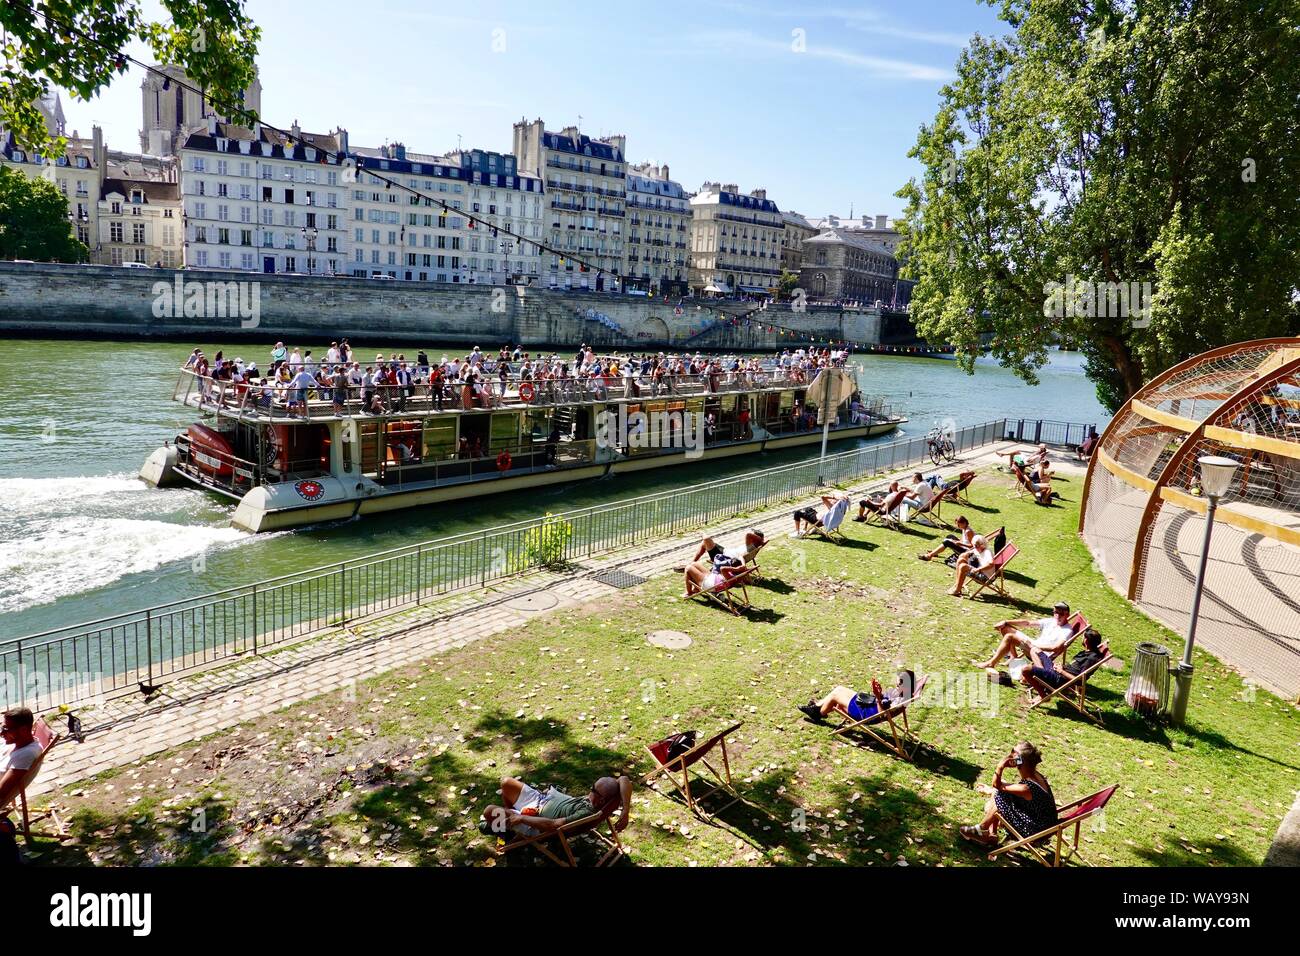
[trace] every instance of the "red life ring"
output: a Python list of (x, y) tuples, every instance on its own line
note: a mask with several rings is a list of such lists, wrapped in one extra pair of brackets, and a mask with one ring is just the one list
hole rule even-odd
[(512, 459), (508, 451), (502, 451), (496, 460), (498, 470), (504, 473), (511, 468)]
[(526, 381), (520, 384), (519, 395), (522, 401), (529, 404), (533, 400), (535, 393), (535, 389), (531, 382)]

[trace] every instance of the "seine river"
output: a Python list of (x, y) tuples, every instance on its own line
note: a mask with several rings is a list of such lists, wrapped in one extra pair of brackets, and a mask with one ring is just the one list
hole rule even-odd
[[(702, 464), (369, 517), (357, 522), (256, 536), (229, 527), (233, 504), (195, 489), (149, 489), (134, 477), (147, 455), (190, 423), (191, 415), (170, 400), (177, 369), (193, 346), (183, 343), (0, 339), (0, 629), (0, 638), (16, 637), (330, 563), (431, 538), (653, 492), (805, 458), (816, 450), (745, 456), (729, 464)], [(1108, 417), (1083, 373), (1078, 353), (1055, 353), (1038, 386), (1028, 386), (992, 362), (981, 360), (974, 376), (964, 375), (952, 361), (871, 355), (857, 360), (863, 394), (884, 396), (912, 420), (894, 436), (922, 434), (937, 421), (952, 418), (959, 426), (1004, 417), (1095, 423), (1102, 428)], [(243, 344), (226, 350), (266, 364), (268, 346)], [(392, 350), (378, 341), (357, 343), (359, 354)], [(202, 343), (207, 355), (219, 347)]]

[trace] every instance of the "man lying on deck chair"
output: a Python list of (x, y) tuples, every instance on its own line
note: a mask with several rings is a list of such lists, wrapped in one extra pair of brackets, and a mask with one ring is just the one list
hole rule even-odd
[(621, 816), (612, 826), (620, 833), (629, 823), (632, 788), (631, 780), (627, 776), (598, 778), (588, 793), (580, 797), (570, 796), (551, 787), (543, 793), (517, 778), (506, 777), (501, 780), (502, 805), (488, 805), (478, 828), (485, 834), (496, 834), (504, 838), (507, 831), (512, 830), (526, 837), (559, 829), (568, 823), (611, 809), (614, 804), (621, 802)]
[(801, 537), (815, 527), (823, 526), (826, 518), (836, 506), (840, 500), (847, 500), (848, 496), (843, 492), (836, 492), (834, 495), (821, 495), (821, 500), (826, 510), (820, 517), (812, 506), (797, 510), (793, 515), (795, 531), (792, 537)]
[(853, 520), (860, 522), (866, 521), (867, 512), (871, 512), (886, 518), (895, 512), (907, 494), (906, 490), (901, 488), (898, 481), (893, 481), (884, 495), (874, 495), (859, 502), (859, 513)]
[(1095, 665), (1103, 659), (1104, 655), (1101, 649), (1102, 637), (1095, 629), (1088, 627), (1081, 636), (1085, 647), (1058, 671), (1051, 653), (1042, 651), (1035, 647), (1029, 649), (1029, 659), (1032, 666), (1023, 669), (1020, 674), (1021, 682), (1033, 687), (1032, 677), (1053, 690), (1059, 688), (1067, 682)]
[(833, 711), (838, 711), (853, 721), (863, 720), (878, 714), (877, 692), (888, 708), (910, 699), (916, 686), (915, 675), (910, 669), (900, 672), (896, 686), (888, 691), (880, 692), (879, 681), (872, 680), (872, 692), (856, 692), (844, 686), (837, 686), (827, 695), (820, 700), (810, 699), (807, 704), (799, 705), (798, 709), (814, 722), (825, 723), (825, 717)]
[[(1035, 650), (1048, 655), (1054, 654), (1070, 640), (1072, 633), (1069, 604), (1059, 601), (1054, 605), (1052, 617), (1036, 620), (1022, 619), (998, 622), (993, 628), (1003, 637), (993, 655), (988, 661), (973, 660), (971, 664), (990, 672), (990, 676), (995, 675), (997, 666), (1004, 657), (1030, 656), (1031, 651)], [(1036, 627), (1040, 633), (1032, 639), (1023, 631), (1023, 627)]]
[(726, 548), (720, 544), (711, 535), (703, 538), (691, 562), (693, 564), (701, 564), (716, 565), (721, 555), (739, 559), (743, 561), (765, 543), (765, 535), (757, 529), (752, 529), (745, 534), (744, 549)]

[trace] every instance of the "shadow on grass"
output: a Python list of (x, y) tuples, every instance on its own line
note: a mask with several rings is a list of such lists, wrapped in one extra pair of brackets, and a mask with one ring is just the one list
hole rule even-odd
[(80, 810), (67, 823), (73, 842), (62, 843), (48, 838), (39, 838), (26, 852), (30, 861), (42, 865), (85, 867), (102, 865), (149, 866), (168, 865), (191, 866), (227, 866), (238, 861), (239, 854), (230, 844), (237, 833), (231, 817), (230, 807), (221, 801), (206, 800), (200, 804), (201, 815), (191, 808), (176, 808), (172, 819), (160, 819), (155, 808), (136, 808), (112, 815), (88, 808)]
[(1228, 840), (1214, 842), (1212, 852), (1203, 851), (1199, 853), (1195, 853), (1180, 844), (1159, 849), (1152, 847), (1138, 847), (1133, 850), (1137, 855), (1155, 866), (1164, 867), (1204, 867), (1208, 864), (1231, 867), (1256, 867), (1260, 865), (1260, 860), (1251, 856)]
[(748, 587), (783, 595), (788, 595), (795, 592), (796, 588), (780, 578), (765, 575), (764, 577), (752, 579), (748, 583)]

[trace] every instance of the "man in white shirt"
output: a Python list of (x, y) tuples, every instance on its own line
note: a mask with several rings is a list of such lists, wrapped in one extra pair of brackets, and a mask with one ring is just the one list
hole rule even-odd
[[(1070, 607), (1064, 601), (1054, 604), (1053, 617), (1037, 620), (1021, 619), (1000, 622), (993, 627), (1002, 637), (993, 657), (986, 661), (971, 661), (978, 667), (988, 670), (995, 670), (999, 662), (1005, 657), (1029, 656), (1032, 649), (1046, 655), (1054, 655), (1068, 643), (1073, 632), (1070, 622)], [(1021, 629), (1027, 627), (1038, 629), (1038, 636), (1032, 638)]]
[[(0, 807), (6, 807), (14, 800), (27, 782), (28, 772), (42, 752), (42, 746), (33, 736), (34, 720), (32, 712), (26, 708), (16, 708), (5, 712), (0, 730)], [(17, 861), (17, 848), (13, 824), (0, 812), (0, 864)]]
[(906, 523), (909, 519), (909, 508), (919, 511), (923, 511), (928, 508), (934, 492), (932, 487), (924, 478), (921, 473), (914, 473), (913, 482), (908, 493), (903, 499), (899, 507), (901, 522)]

